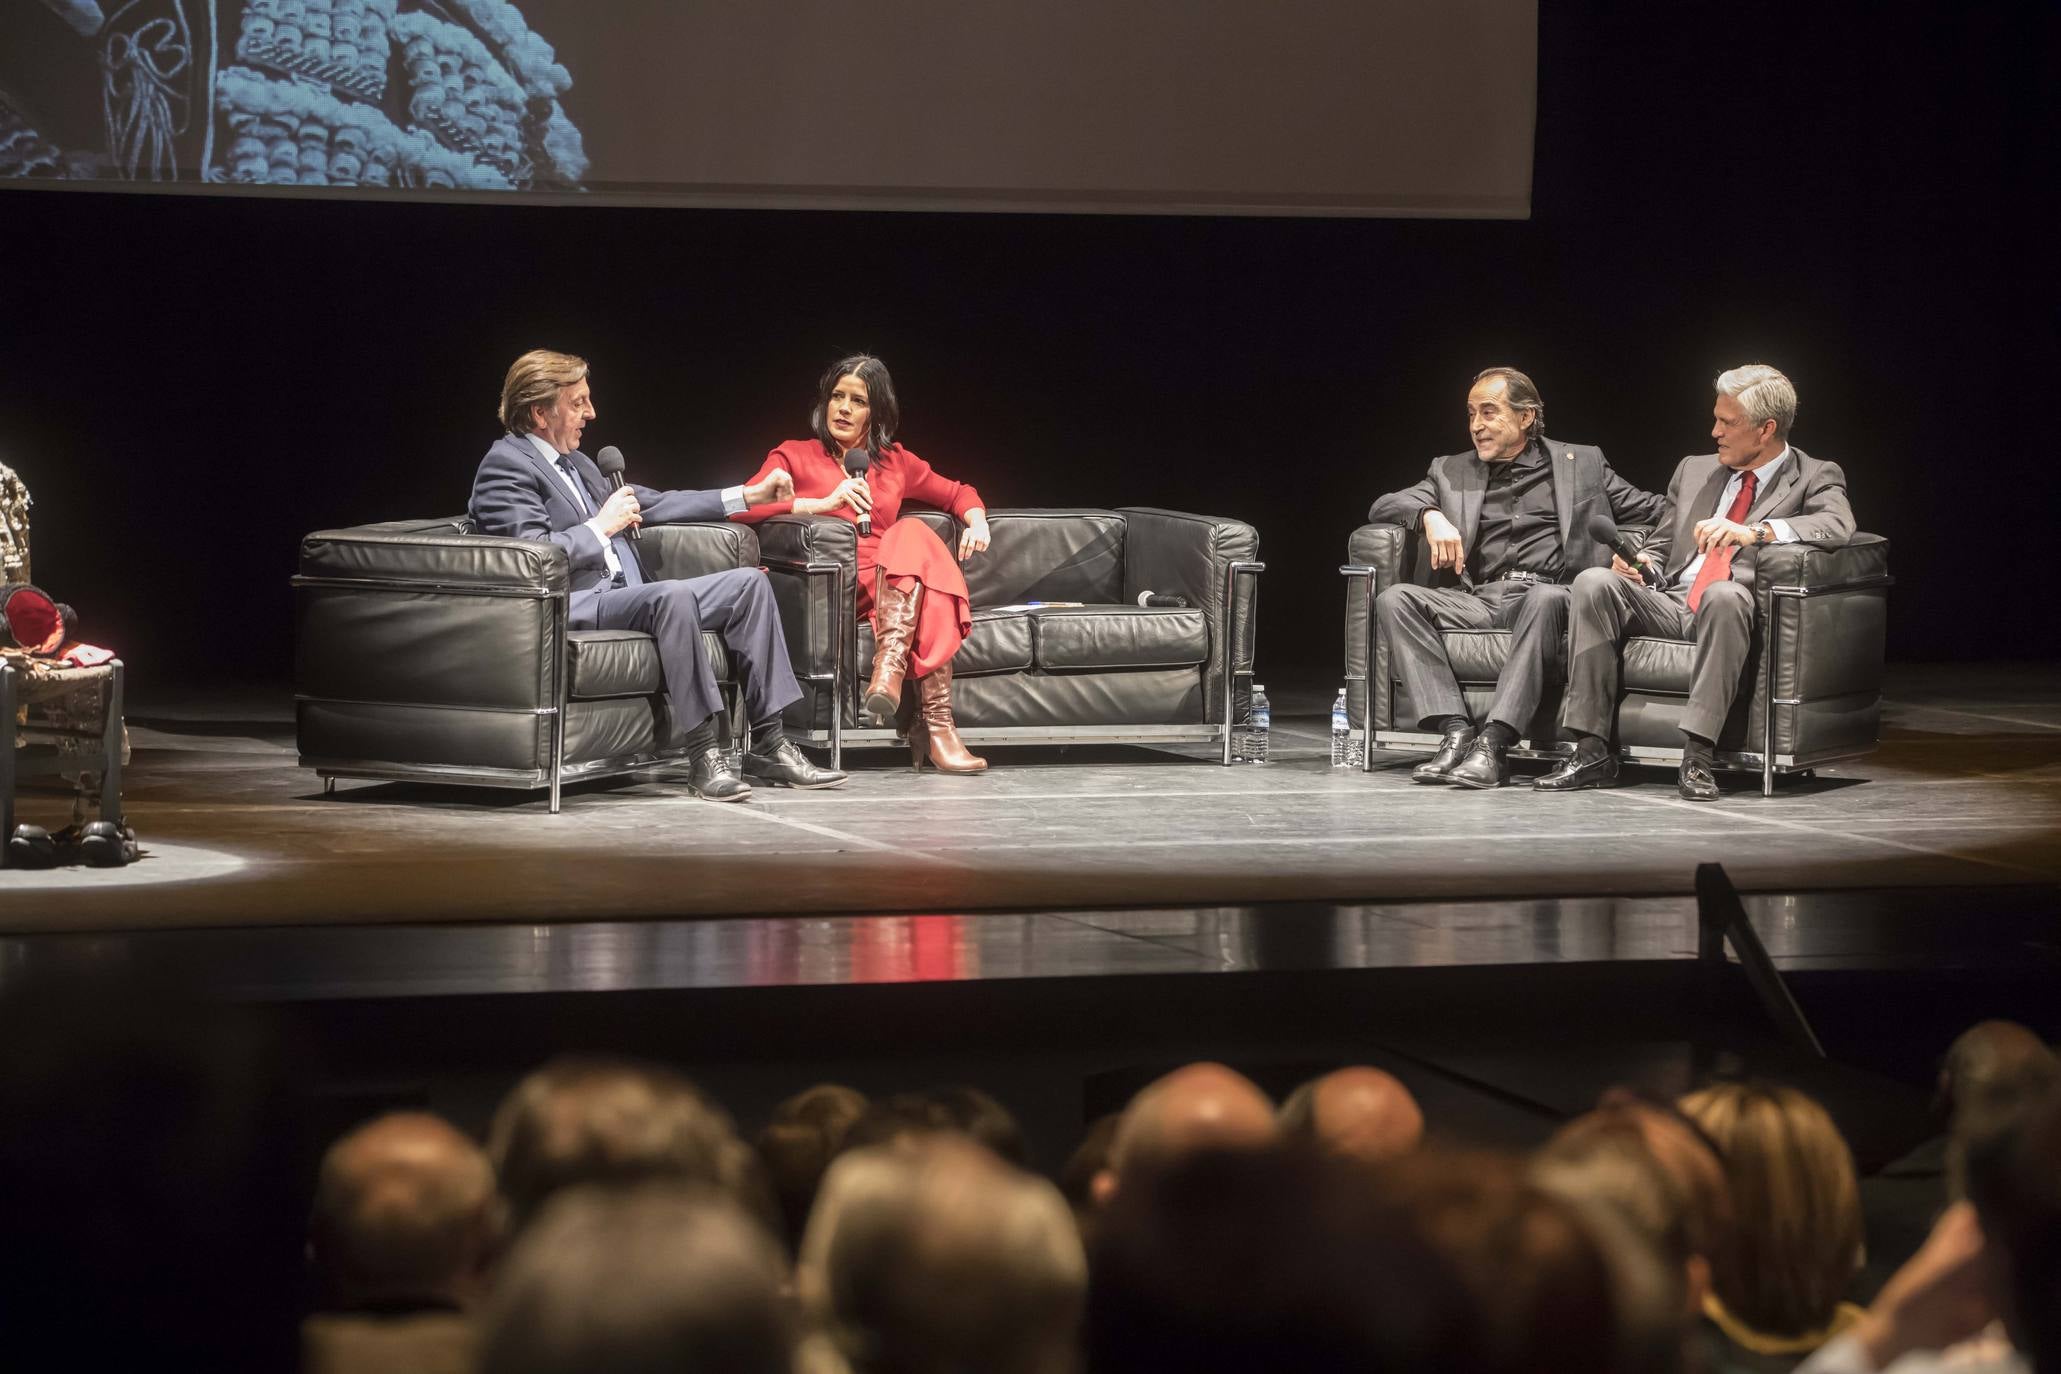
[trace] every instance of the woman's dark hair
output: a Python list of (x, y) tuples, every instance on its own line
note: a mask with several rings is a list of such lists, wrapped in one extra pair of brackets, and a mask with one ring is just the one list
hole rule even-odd
[(858, 354), (843, 358), (826, 370), (819, 382), (818, 395), (811, 417), (812, 432), (834, 456), (839, 452), (839, 446), (831, 437), (827, 424), (827, 405), (833, 389), (842, 378), (855, 375), (866, 385), (871, 412), (870, 429), (865, 447), (876, 454), (892, 442), (899, 427), (899, 407), (889, 372), (882, 361), (870, 355)]

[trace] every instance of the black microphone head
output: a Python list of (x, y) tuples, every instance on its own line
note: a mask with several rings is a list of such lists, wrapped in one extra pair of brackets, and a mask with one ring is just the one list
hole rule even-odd
[(844, 468), (850, 476), (863, 477), (873, 461), (873, 454), (862, 446), (853, 448), (845, 453), (842, 460)]
[(619, 448), (612, 445), (601, 448), (595, 456), (595, 463), (603, 475), (614, 475), (622, 473), (625, 467), (624, 458)]
[(1592, 539), (1607, 546), (1614, 546), (1620, 539), (1619, 529), (1607, 514), (1598, 513), (1591, 516), (1587, 529)]

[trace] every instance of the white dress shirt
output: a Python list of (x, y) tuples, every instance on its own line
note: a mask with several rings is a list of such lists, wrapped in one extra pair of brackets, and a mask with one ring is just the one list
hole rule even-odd
[(1826, 1343), (1801, 1366), (1796, 1374), (2033, 1374), (2029, 1362), (1998, 1334), (1984, 1335), (1938, 1351), (1913, 1351), (1897, 1359), (1878, 1371), (1869, 1359), (1858, 1338), (1850, 1334)]
[[(547, 440), (535, 432), (522, 435), (544, 459), (565, 489), (573, 496), (576, 507), (597, 510), (597, 514), (585, 522), (599, 539), (607, 568), (612, 578), (621, 574), (621, 566), (611, 536), (600, 523), (597, 506), (591, 495), (568, 474), (567, 467), (560, 466), (561, 453)], [(722, 489), (721, 496), (725, 514), (735, 514), (747, 508), (742, 484)]]
[[(1734, 470), (1721, 492), (1715, 507), (1708, 518), (1723, 518), (1742, 488), (1745, 475), (1744, 471)], [(1791, 455), (1787, 443), (1773, 459), (1753, 471), (1756, 480), (1755, 501), (1764, 493), (1780, 467)], [(1706, 555), (1700, 552), (1681, 572), (1673, 585), (1676, 589), (1685, 590), (1692, 587)], [(1785, 520), (1770, 519), (1766, 522), (1772, 531), (1774, 543), (1798, 542), (1792, 528)]]

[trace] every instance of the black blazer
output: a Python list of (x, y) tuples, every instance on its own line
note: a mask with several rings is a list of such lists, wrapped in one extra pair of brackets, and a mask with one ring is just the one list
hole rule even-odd
[[(1609, 565), (1612, 552), (1588, 534), (1590, 519), (1601, 513), (1620, 525), (1650, 526), (1659, 516), (1665, 503), (1660, 495), (1639, 490), (1614, 472), (1598, 447), (1549, 438), (1540, 439), (1552, 463), (1552, 485), (1563, 554), (1562, 581), (1570, 582), (1584, 568)], [(1487, 465), (1471, 450), (1434, 459), (1425, 477), (1410, 488), (1382, 496), (1370, 507), (1368, 522), (1398, 524), (1416, 531), (1426, 510), (1437, 507), (1460, 531), (1465, 552), (1475, 547), (1487, 477)], [(1463, 568), (1456, 580), (1472, 585)]]

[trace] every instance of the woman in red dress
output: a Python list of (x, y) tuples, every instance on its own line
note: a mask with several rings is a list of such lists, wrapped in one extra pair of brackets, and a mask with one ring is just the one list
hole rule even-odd
[[(866, 711), (905, 730), (916, 769), (927, 759), (946, 773), (983, 771), (986, 761), (971, 754), (956, 731), (951, 708), (951, 660), (972, 626), (966, 583), (952, 552), (923, 521), (898, 519), (904, 500), (948, 510), (964, 525), (957, 554), (962, 559), (986, 549), (990, 541), (983, 500), (973, 486), (941, 477), (926, 462), (894, 441), (900, 412), (888, 371), (877, 358), (859, 354), (839, 361), (823, 375), (812, 419), (813, 438), (786, 441), (771, 451), (753, 481), (783, 468), (793, 477), (794, 499), (755, 506), (730, 518), (749, 524), (779, 513), (830, 516), (854, 522), (867, 515), (871, 530), (860, 534), (857, 549), (857, 610), (874, 625), (876, 654), (864, 701)], [(873, 455), (860, 477), (847, 473), (847, 457), (856, 451)]]

